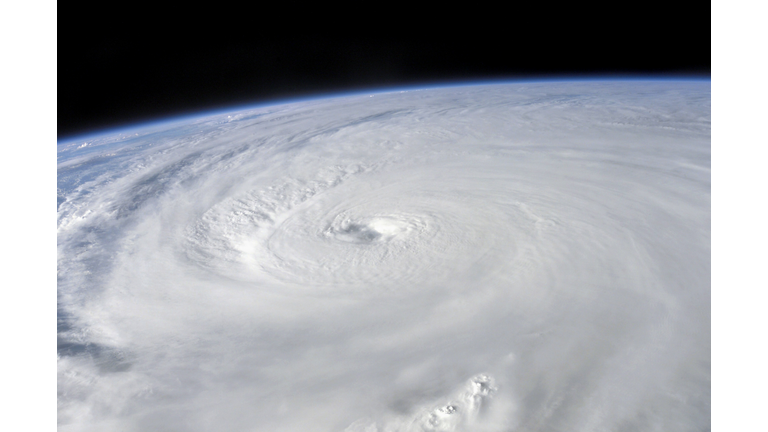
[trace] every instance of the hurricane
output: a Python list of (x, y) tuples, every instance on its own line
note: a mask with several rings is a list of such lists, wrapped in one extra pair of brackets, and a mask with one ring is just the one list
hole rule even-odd
[(490, 83), (387, 90), (240, 108), (133, 127), (60, 143), (57, 148), (58, 427), (60, 431), (328, 431), (351, 432), (440, 431), (701, 431), (710, 429), (710, 84), (709, 80), (588, 81)]

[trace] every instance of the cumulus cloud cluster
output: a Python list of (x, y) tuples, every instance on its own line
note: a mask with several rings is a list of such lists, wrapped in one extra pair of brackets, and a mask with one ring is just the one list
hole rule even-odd
[(710, 82), (633, 82), (527, 83), (455, 87), (339, 97), (236, 111), (58, 145), (58, 418), (60, 430), (323, 431), (706, 430), (710, 421)]

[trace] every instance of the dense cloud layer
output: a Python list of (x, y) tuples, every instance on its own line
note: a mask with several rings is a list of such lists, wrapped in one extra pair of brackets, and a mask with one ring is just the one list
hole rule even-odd
[(58, 417), (60, 430), (191, 431), (493, 431), (706, 430), (710, 423), (710, 91), (708, 82), (543, 83), (464, 87), (353, 96), (247, 110), (58, 146), (58, 288), (59, 298)]

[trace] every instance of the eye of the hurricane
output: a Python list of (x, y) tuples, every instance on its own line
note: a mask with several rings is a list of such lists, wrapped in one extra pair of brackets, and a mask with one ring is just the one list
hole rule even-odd
[(372, 219), (354, 221), (350, 220), (345, 220), (336, 226), (330, 226), (326, 232), (330, 236), (338, 240), (353, 243), (362, 243), (360, 244), (386, 242), (398, 237), (405, 235), (415, 227), (412, 224), (406, 221), (385, 217), (370, 218)]

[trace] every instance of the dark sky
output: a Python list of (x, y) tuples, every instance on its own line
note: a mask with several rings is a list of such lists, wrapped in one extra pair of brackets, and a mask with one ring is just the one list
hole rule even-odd
[[(481, 79), (522, 79), (577, 76), (710, 76), (710, 24), (708, 8), (698, 19), (654, 8), (606, 19), (602, 11), (563, 11), (556, 20), (535, 14), (507, 16), (498, 11), (483, 12), (484, 21), (469, 13), (465, 20), (423, 26), (401, 20), (361, 20), (352, 28), (337, 22), (306, 27), (265, 14), (257, 16), (232, 10), (227, 14), (202, 12), (194, 19), (164, 15), (153, 18), (135, 12), (101, 20), (71, 19), (58, 27), (58, 134), (60, 139), (106, 128), (239, 104), (368, 88)], [(86, 11), (67, 10), (68, 17), (87, 16)]]

